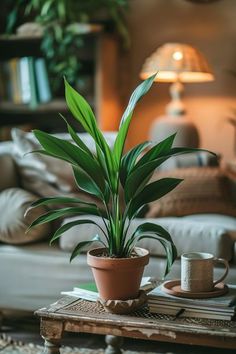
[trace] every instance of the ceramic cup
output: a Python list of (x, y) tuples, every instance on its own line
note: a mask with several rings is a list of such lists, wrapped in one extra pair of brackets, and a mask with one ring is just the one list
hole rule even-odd
[[(223, 281), (227, 275), (229, 270), (228, 262), (224, 259), (214, 257), (212, 254), (199, 252), (192, 252), (188, 253), (182, 254), (181, 259), (181, 288), (183, 291), (194, 292), (207, 292), (212, 291), (215, 285)], [(219, 262), (225, 266), (225, 270), (223, 275), (219, 279), (214, 281), (213, 277), (214, 269), (214, 265)]]

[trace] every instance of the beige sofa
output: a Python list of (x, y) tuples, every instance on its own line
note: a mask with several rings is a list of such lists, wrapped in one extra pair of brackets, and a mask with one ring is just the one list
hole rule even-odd
[[(48, 242), (51, 231), (43, 230), (48, 232), (48, 237), (25, 244), (17, 244), (21, 234), (14, 235), (15, 240), (10, 240), (7, 244), (6, 235), (2, 232), (1, 218), (0, 221), (0, 240), (5, 242), (0, 242), (0, 310), (22, 310), (33, 311), (38, 308), (45, 306), (55, 301), (60, 295), (61, 291), (70, 290), (81, 283), (92, 281), (92, 275), (86, 263), (86, 254), (83, 254), (71, 263), (69, 261), (70, 251), (80, 239), (88, 239), (98, 231), (91, 224), (74, 228), (64, 234), (58, 243), (50, 247)], [(230, 262), (230, 271), (227, 279), (227, 283), (236, 283), (236, 247), (235, 242), (236, 218), (232, 216), (213, 213), (196, 213), (198, 214), (179, 217), (172, 216), (152, 218), (152, 222), (156, 222), (167, 228), (175, 241), (179, 255), (190, 250), (210, 252), (218, 257), (225, 258)], [(15, 142), (0, 143), (0, 164), (1, 168), (0, 181), (0, 213), (8, 216), (9, 227), (15, 222), (16, 218), (14, 210), (19, 210), (13, 202), (6, 212), (6, 204), (1, 205), (1, 195), (9, 188), (16, 188), (27, 189), (27, 183), (21, 179), (26, 171), (22, 172), (22, 168), (29, 172), (28, 162), (22, 166), (15, 154)], [(144, 274), (159, 278), (163, 276), (166, 261), (164, 255), (163, 250), (159, 244), (150, 240), (146, 240), (141, 245), (149, 249), (151, 256), (150, 262)], [(54, 193), (58, 181), (62, 180), (53, 180), (52, 175), (49, 179), (41, 164), (39, 170), (43, 181), (48, 184), (44, 189), (43, 184), (38, 184), (38, 194), (47, 191)], [(168, 278), (178, 279), (180, 275), (180, 263), (177, 259)], [(34, 186), (37, 173), (34, 171), (33, 177), (28, 185), (31, 191), (33, 181)], [(222, 269), (216, 268), (216, 277), (221, 274)], [(200, 161), (202, 165), (210, 163), (208, 159)], [(143, 220), (136, 219), (132, 228)], [(182, 164), (184, 160), (176, 160), (174, 168), (177, 163)], [(67, 183), (62, 184), (65, 192)], [(2, 224), (8, 222), (5, 217)], [(27, 204), (22, 206), (26, 208)]]

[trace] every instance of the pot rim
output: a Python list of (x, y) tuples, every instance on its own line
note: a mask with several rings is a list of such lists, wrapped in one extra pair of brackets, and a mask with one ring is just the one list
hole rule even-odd
[(121, 258), (104, 257), (96, 256), (103, 251), (101, 250), (105, 250), (105, 248), (100, 247), (100, 248), (96, 248), (88, 251), (87, 254), (87, 262), (89, 266), (102, 268), (103, 266), (108, 267), (106, 266), (117, 267), (122, 267), (126, 268), (128, 262), (131, 267), (141, 266), (144, 266), (148, 264), (149, 260), (149, 251), (143, 248), (137, 247), (134, 248), (141, 254), (137, 257)]
[[(145, 257), (149, 255), (149, 251), (147, 249), (139, 247), (134, 247), (134, 251), (135, 249), (137, 252), (137, 257), (124, 257), (120, 258), (112, 257), (103, 257), (101, 256), (97, 257), (98, 254), (104, 250), (106, 250), (106, 248), (104, 247), (97, 247), (99, 248), (95, 248), (88, 251), (87, 254), (89, 257), (102, 259), (103, 260), (108, 260), (106, 259), (117, 261), (115, 260), (124, 261), (130, 259), (140, 258)], [(139, 252), (141, 253), (138, 253)], [(93, 254), (94, 253), (96, 254)]]

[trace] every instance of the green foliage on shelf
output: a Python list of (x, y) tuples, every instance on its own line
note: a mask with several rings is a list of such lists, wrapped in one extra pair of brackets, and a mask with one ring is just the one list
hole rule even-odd
[[(47, 60), (51, 77), (53, 78), (52, 83), (54, 83), (55, 89), (60, 85), (61, 81), (59, 78), (65, 75), (70, 83), (74, 84), (81, 69), (81, 63), (78, 59), (78, 50), (82, 49), (86, 40), (81, 32), (80, 23), (88, 23), (104, 18), (112, 22), (117, 31), (123, 39), (123, 43), (127, 44), (129, 40), (128, 32), (125, 22), (125, 10), (128, 10), (127, 0), (29, 0), (8, 1), (6, 0), (10, 11), (7, 20), (7, 24), (6, 33), (12, 33), (16, 24), (23, 15), (25, 21), (32, 20), (43, 26), (44, 32), (42, 42), (42, 50)], [(13, 6), (9, 6), (10, 1)]]

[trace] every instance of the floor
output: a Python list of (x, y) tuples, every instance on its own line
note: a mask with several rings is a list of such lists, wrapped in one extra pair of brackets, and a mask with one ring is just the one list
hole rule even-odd
[[(197, 346), (179, 345), (168, 343), (160, 343), (151, 341), (124, 339), (123, 349), (133, 351), (152, 352), (160, 354), (226, 354), (235, 354), (235, 350), (224, 350), (222, 349), (201, 347)], [(33, 317), (28, 317), (16, 318), (12, 316), (10, 318), (4, 319), (1, 331), (10, 336), (13, 340), (25, 342), (26, 343), (43, 344), (43, 341), (39, 334), (39, 323), (37, 319)], [(105, 348), (104, 336), (85, 334), (75, 334), (71, 333), (66, 335), (63, 339), (63, 345), (85, 348), (91, 348), (96, 349), (101, 348)]]

